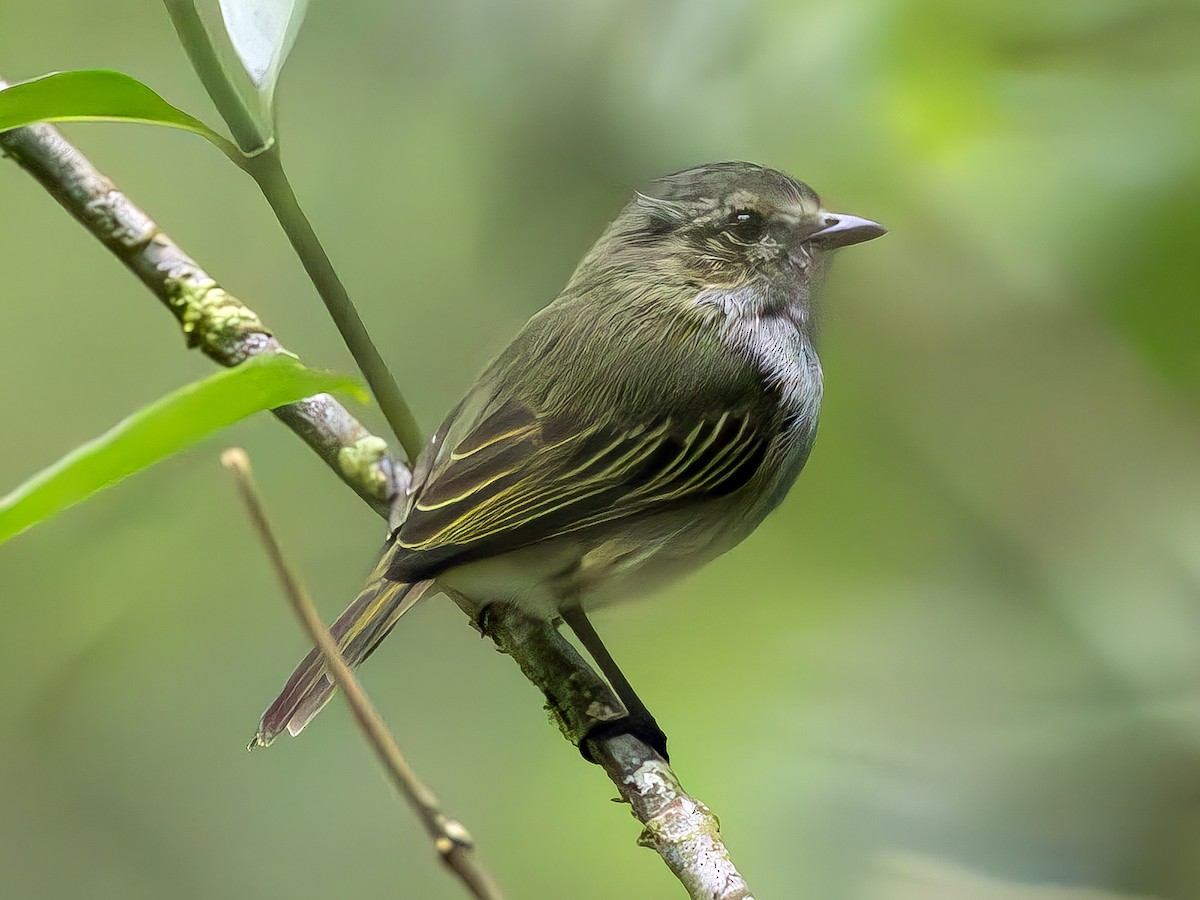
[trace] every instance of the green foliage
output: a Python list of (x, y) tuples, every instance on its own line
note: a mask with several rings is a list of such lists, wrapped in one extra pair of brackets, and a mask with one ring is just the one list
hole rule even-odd
[(170, 104), (143, 83), (120, 72), (108, 70), (83, 70), (53, 73), (12, 85), (0, 91), (0, 131), (40, 122), (92, 121), (130, 122), (174, 127), (203, 136), (237, 163), (238, 150), (226, 139), (195, 118)]
[(192, 445), (255, 412), (280, 406), (319, 392), (342, 391), (367, 399), (354, 382), (343, 376), (309, 369), (285, 354), (256, 358), (188, 385), (142, 408), (100, 436), (80, 446), (50, 466), (42, 470), (0, 500), (0, 543), (76, 504), (103, 489)]
[[(275, 91), (280, 71), (294, 43), (306, 11), (307, 0), (259, 0), (245, 3), (228, 0), (166, 0), (166, 5), (190, 59), (244, 153), (253, 154), (271, 145), (275, 139)], [(89, 121), (124, 121), (175, 127), (204, 136), (240, 166), (241, 156), (234, 144), (191, 115), (170, 104), (145, 84), (121, 72), (100, 69), (53, 73), (9, 86), (0, 93), (0, 131), (40, 122)]]

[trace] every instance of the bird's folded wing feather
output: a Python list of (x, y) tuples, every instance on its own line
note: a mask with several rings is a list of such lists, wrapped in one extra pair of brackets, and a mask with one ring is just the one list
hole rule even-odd
[(594, 423), (576, 430), (560, 430), (512, 400), (489, 415), (453, 448), (444, 448), (395, 537), (398, 568), (388, 575), (410, 580), (430, 565), (437, 568), (493, 555), (631, 515), (729, 493), (746, 484), (760, 466), (775, 429), (758, 408), (679, 414), (636, 425)]

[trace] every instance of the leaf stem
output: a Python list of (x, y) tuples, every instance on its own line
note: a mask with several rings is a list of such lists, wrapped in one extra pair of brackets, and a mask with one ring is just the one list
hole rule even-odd
[(358, 366), (362, 372), (390, 427), (410, 460), (416, 459), (424, 443), (415, 419), (297, 199), (281, 163), (278, 145), (273, 145), (258, 155), (246, 158), (242, 165), (258, 185), (297, 254)]

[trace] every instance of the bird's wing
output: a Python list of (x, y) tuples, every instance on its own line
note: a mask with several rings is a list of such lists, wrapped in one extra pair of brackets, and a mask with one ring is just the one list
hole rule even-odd
[(419, 491), (395, 537), (396, 567), (388, 576), (411, 580), (462, 562), (497, 555), (530, 544), (636, 514), (730, 493), (746, 484), (760, 466), (778, 424), (761, 414), (759, 405), (663, 416), (633, 425), (604, 421), (569, 429), (511, 401), (493, 412), (453, 447), (443, 449), (442, 462)]

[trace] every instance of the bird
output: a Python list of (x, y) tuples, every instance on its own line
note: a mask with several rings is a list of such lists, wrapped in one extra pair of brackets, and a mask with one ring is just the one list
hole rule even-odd
[[(595, 727), (637, 734), (666, 758), (666, 736), (617, 666), (588, 620), (589, 612), (619, 600), (638, 597), (701, 566), (749, 536), (785, 495), (805, 464), (816, 436), (822, 392), (822, 370), (815, 348), (819, 292), (835, 250), (882, 236), (886, 230), (873, 220), (828, 211), (812, 188), (773, 168), (745, 162), (716, 162), (667, 174), (635, 192), (578, 265), (562, 292), (533, 317), (484, 371), (438, 428), (414, 463), (410, 484), (394, 499), (386, 547), (362, 591), (330, 629), (351, 668), (366, 660), (406, 612), (432, 589), (450, 590), (483, 603), (515, 603), (526, 613), (569, 625), (627, 707), (627, 718)], [(299, 734), (336, 691), (319, 653), (311, 651), (264, 714), (251, 746), (268, 745), (281, 733)]]

